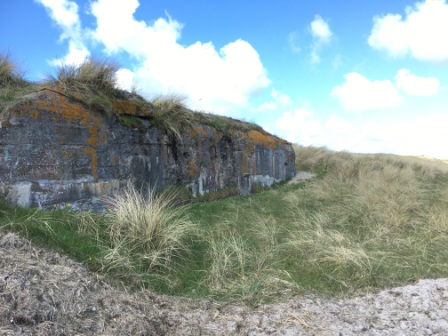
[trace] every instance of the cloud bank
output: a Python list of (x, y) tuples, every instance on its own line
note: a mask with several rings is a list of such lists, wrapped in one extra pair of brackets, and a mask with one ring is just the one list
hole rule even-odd
[(436, 62), (448, 62), (448, 43), (446, 43), (446, 33), (448, 30), (448, 5), (445, 0), (427, 0), (423, 2), (417, 2), (415, 6), (406, 8), (404, 17), (399, 14), (389, 14), (382, 16), (376, 16), (374, 19), (374, 25), (368, 40), (369, 45), (375, 49), (385, 52), (394, 57), (404, 56), (409, 55), (418, 60)]
[(403, 93), (409, 96), (432, 96), (438, 93), (440, 88), (440, 83), (438, 79), (434, 77), (420, 77), (413, 74), (407, 69), (400, 69), (395, 76), (395, 83), (389, 80), (376, 80), (372, 81), (357, 72), (352, 72), (345, 75), (345, 83), (335, 87), (331, 90), (331, 95), (339, 100), (346, 111), (356, 111), (380, 109), (395, 107), (401, 104), (404, 100)]
[(397, 88), (403, 91), (408, 95), (413, 96), (432, 96), (438, 93), (440, 88), (440, 83), (438, 79), (433, 77), (419, 77), (413, 74), (407, 69), (400, 69), (395, 77), (396, 79), (396, 84)]
[(357, 72), (352, 72), (344, 75), (345, 81), (344, 85), (337, 86), (331, 91), (331, 95), (337, 98), (343, 106), (345, 110), (358, 111), (362, 110), (379, 109), (397, 106), (402, 102), (402, 98), (391, 81), (387, 80), (377, 80), (371, 81)]
[(304, 103), (302, 107), (289, 110), (283, 113), (270, 130), (279, 134), (289, 141), (306, 146), (326, 146), (334, 150), (344, 150), (362, 153), (393, 153), (403, 155), (423, 155), (448, 160), (448, 155), (446, 128), (448, 118), (447, 114), (434, 112), (425, 116), (411, 117), (406, 120), (392, 122), (376, 121), (356, 123), (347, 121), (335, 115), (331, 115), (323, 120), (319, 119), (309, 103)]

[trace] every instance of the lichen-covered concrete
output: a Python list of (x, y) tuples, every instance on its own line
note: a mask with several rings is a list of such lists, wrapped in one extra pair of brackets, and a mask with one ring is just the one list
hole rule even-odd
[(44, 88), (25, 97), (23, 101), (10, 108), (7, 116), (0, 119), (0, 193), (6, 194), (12, 203), (29, 207), (40, 207), (63, 202), (69, 202), (94, 196), (114, 194), (127, 180), (133, 180), (136, 186), (162, 188), (172, 186), (185, 185), (196, 195), (230, 186), (239, 185), (242, 195), (250, 192), (252, 182), (267, 185), (293, 177), (295, 173), (294, 163), (295, 157), (291, 144), (269, 134), (254, 130), (249, 132), (234, 130), (225, 133), (217, 131), (213, 126), (197, 124), (185, 129), (181, 138), (169, 135), (153, 126), (147, 112), (143, 113), (136, 104), (126, 101), (116, 101), (113, 106), (120, 114), (135, 118), (137, 122), (122, 122), (118, 113), (110, 116), (85, 105), (77, 99), (71, 99), (56, 89)]

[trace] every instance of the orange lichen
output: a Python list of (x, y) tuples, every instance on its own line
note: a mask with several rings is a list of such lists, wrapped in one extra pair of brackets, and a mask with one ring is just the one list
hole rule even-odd
[(28, 113), (30, 113), (30, 115), (33, 119), (37, 119), (39, 116), (39, 112), (36, 110), (32, 110)]
[(192, 138), (196, 137), (197, 133), (195, 128), (191, 128), (191, 129), (188, 134), (190, 138)]
[(146, 117), (150, 116), (151, 112), (152, 112), (151, 105), (147, 104), (141, 102), (140, 104), (133, 101), (125, 100), (113, 100), (112, 103), (114, 112), (115, 112), (121, 115), (125, 115), (141, 117)]
[(88, 144), (92, 146), (98, 145), (98, 133), (99, 129), (98, 126), (94, 125), (91, 125), (87, 127), (91, 135), (87, 141)]
[[(33, 118), (38, 118), (40, 109), (41, 110), (56, 114), (52, 119), (54, 123), (60, 118), (64, 119), (69, 124), (77, 122), (81, 125), (86, 126), (90, 134), (87, 143), (90, 146), (84, 148), (84, 153), (90, 157), (90, 163), (92, 174), (96, 179), (98, 167), (96, 146), (105, 142), (105, 138), (99, 136), (101, 126), (102, 118), (90, 112), (81, 105), (77, 104), (71, 103), (67, 97), (57, 90), (45, 88), (40, 92), (49, 91), (49, 94), (42, 98), (35, 100), (33, 104), (23, 104), (21, 110), (16, 110), (16, 113), (28, 113)], [(63, 155), (72, 155), (72, 151), (65, 150), (61, 151)], [(65, 140), (61, 140), (60, 143), (63, 144)]]
[(120, 114), (123, 114), (135, 116), (138, 115), (139, 106), (136, 103), (129, 101), (116, 100), (112, 102), (114, 111), (115, 111)]
[(85, 154), (89, 156), (90, 156), (90, 165), (92, 173), (93, 178), (97, 178), (97, 170), (98, 166), (97, 157), (97, 153), (94, 147), (85, 147), (84, 150)]
[(255, 146), (251, 145), (253, 146), (248, 146), (244, 149), (242, 153), (241, 172), (243, 175), (246, 174), (254, 174), (256, 171), (256, 163), (254, 159), (255, 151)]
[(274, 137), (270, 135), (264, 134), (262, 132), (254, 130), (250, 130), (252, 131), (248, 132), (247, 137), (255, 142), (255, 144), (260, 144), (260, 143), (269, 148), (273, 149), (276, 147), (277, 141)]
[(72, 150), (68, 150), (63, 148), (61, 151), (62, 155), (65, 156), (72, 155), (73, 153), (73, 151)]
[(212, 129), (216, 143), (218, 143), (219, 142), (221, 138), (221, 134), (214, 128), (212, 128)]
[[(73, 104), (68, 101), (67, 97), (57, 94), (52, 94), (44, 99), (35, 100), (35, 104), (23, 104), (21, 113), (27, 113), (33, 118), (37, 118), (39, 114), (38, 110), (45, 110), (49, 112), (55, 113), (64, 118), (69, 124), (76, 120), (81, 122), (85, 124), (89, 119), (89, 112), (80, 105)], [(48, 89), (43, 89), (40, 91), (44, 91)], [(54, 122), (57, 119), (53, 118)]]
[(195, 171), (196, 169), (194, 160), (190, 160), (188, 165), (189, 167), (189, 175), (190, 177), (194, 177), (195, 175)]
[(191, 128), (190, 132), (189, 133), (189, 137), (192, 138), (198, 137), (199, 138), (205, 138), (209, 137), (209, 135), (207, 131), (201, 126), (196, 126), (198, 127)]

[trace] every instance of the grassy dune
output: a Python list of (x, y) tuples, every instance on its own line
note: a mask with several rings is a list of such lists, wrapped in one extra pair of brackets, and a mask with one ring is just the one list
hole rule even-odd
[(113, 210), (105, 215), (10, 208), (4, 202), (0, 207), (0, 225), (2, 229), (16, 231), (37, 243), (69, 255), (92, 270), (108, 274), (112, 280), (135, 289), (143, 287), (167, 294), (197, 297), (212, 296), (221, 299), (241, 299), (253, 304), (295, 294), (316, 293), (327, 295), (345, 295), (409, 283), (421, 278), (448, 277), (448, 165), (441, 161), (381, 154), (367, 155), (332, 152), (322, 148), (296, 147), (297, 169), (317, 172), (317, 178), (294, 185), (282, 185), (245, 197), (238, 196), (222, 200), (192, 204), (182, 207), (170, 206), (176, 195), (150, 195), (145, 199), (131, 188), (115, 199)]
[[(144, 287), (163, 293), (196, 297), (211, 296), (221, 299), (242, 299), (252, 304), (294, 294), (317, 293), (328, 295), (344, 295), (409, 283), (421, 278), (448, 277), (448, 166), (446, 162), (421, 158), (378, 154), (366, 155), (329, 151), (323, 148), (296, 146), (297, 169), (317, 173), (317, 178), (294, 185), (285, 184), (245, 197), (238, 196), (220, 200), (191, 204), (183, 207), (173, 206), (178, 197), (171, 193), (139, 195), (130, 187), (115, 198), (110, 212), (105, 215), (15, 208), (0, 201), (0, 230), (17, 232), (38, 244), (68, 255), (94, 271), (105, 273), (116, 283), (134, 289)], [(25, 80), (22, 73), (9, 55), (0, 54), (0, 114), (5, 113), (26, 94), (45, 85), (57, 85), (81, 98), (86, 103), (111, 114), (112, 100), (125, 93), (115, 88), (115, 65), (107, 61), (90, 59), (78, 67), (61, 67), (56, 77), (51, 77), (44, 83), (30, 83)], [(182, 128), (196, 122), (212, 125), (223, 132), (237, 128), (243, 131), (260, 128), (254, 125), (203, 113), (194, 113), (185, 108), (177, 97), (156, 98), (150, 103), (135, 94), (128, 94), (124, 98), (131, 96), (153, 111), (154, 122), (174, 136), (179, 136)]]

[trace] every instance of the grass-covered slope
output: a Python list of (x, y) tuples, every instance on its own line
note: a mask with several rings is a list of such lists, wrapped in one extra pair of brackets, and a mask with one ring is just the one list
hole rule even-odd
[(114, 62), (107, 60), (102, 60), (90, 58), (78, 66), (70, 65), (61, 66), (58, 70), (56, 75), (51, 75), (45, 80), (38, 83), (33, 83), (26, 80), (18, 65), (9, 55), (0, 53), (0, 117), (7, 115), (9, 108), (23, 100), (26, 95), (44, 88), (54, 90), (93, 109), (100, 111), (109, 116), (117, 116), (123, 125), (128, 125), (134, 128), (139, 126), (138, 117), (151, 119), (155, 126), (169, 134), (180, 138), (184, 129), (199, 124), (212, 126), (218, 131), (230, 134), (231, 130), (237, 130), (247, 132), (254, 130), (267, 134), (261, 127), (255, 124), (217, 115), (190, 110), (185, 106), (183, 98), (175, 95), (161, 96), (148, 101), (134, 91), (128, 92), (117, 88), (116, 73), (119, 68)]
[(106, 215), (18, 209), (2, 204), (0, 210), (0, 225), (3, 230), (17, 231), (37, 243), (67, 254), (95, 271), (108, 273), (112, 278), (136, 289), (142, 286), (159, 292), (177, 295), (243, 299), (254, 303), (293, 294), (318, 293), (333, 295), (346, 294), (409, 283), (421, 278), (448, 277), (448, 166), (442, 161), (379, 154), (369, 155), (331, 152), (322, 148), (297, 147), (297, 169), (317, 172), (317, 178), (294, 185), (280, 185), (275, 188), (245, 197), (240, 196), (218, 201), (198, 203), (182, 207), (170, 207), (170, 195), (152, 195), (146, 203), (131, 190), (113, 203), (110, 213)]

